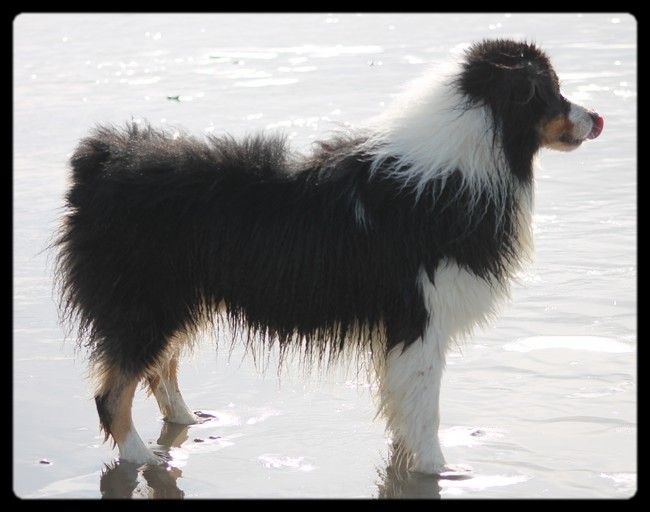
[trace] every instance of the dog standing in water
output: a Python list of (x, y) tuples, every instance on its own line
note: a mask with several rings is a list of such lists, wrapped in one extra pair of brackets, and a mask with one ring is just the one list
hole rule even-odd
[(507, 296), (510, 279), (532, 250), (533, 156), (543, 147), (570, 151), (601, 134), (603, 118), (565, 99), (547, 56), (533, 44), (506, 40), (490, 40), (471, 45), (455, 73), (417, 81), (373, 127), (321, 141), (310, 156), (293, 155), (280, 136), (255, 135), (238, 141), (230, 137), (173, 137), (149, 126), (99, 127), (79, 144), (71, 159), (72, 185), (67, 195), (67, 214), (57, 241), (63, 319), (79, 322), (80, 338), (88, 344), (97, 385), (95, 398), (102, 429), (118, 445), (121, 460), (155, 464), (164, 461), (144, 445), (133, 424), (130, 410), (137, 385), (146, 379), (166, 421), (189, 425), (198, 421), (181, 396), (177, 383), (178, 353), (202, 327), (218, 318), (244, 337), (247, 345), (279, 346), (281, 356), (293, 348), (304, 357), (330, 361), (347, 354), (370, 353), (379, 389), (379, 408), (399, 450), (407, 456), (412, 470), (436, 475), (446, 468), (438, 437), (440, 385), (448, 346), (493, 315), (500, 301)]

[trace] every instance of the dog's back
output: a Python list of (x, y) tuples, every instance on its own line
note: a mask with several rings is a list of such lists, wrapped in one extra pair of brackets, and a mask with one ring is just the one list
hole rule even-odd
[[(101, 128), (82, 141), (71, 159), (73, 183), (67, 197), (69, 212), (60, 239), (59, 273), (68, 314), (77, 315), (82, 329), (93, 348), (93, 359), (103, 367), (117, 366), (133, 377), (155, 363), (173, 334), (195, 328), (221, 305), (232, 325), (269, 342), (278, 341), (281, 345), (327, 338), (338, 348), (354, 332), (358, 343), (366, 342), (369, 332), (387, 320), (395, 341), (419, 337), (425, 317), (418, 297), (403, 296), (404, 282), (414, 282), (419, 266), (399, 249), (414, 225), (404, 218), (400, 196), (392, 187), (369, 183), (369, 163), (349, 150), (360, 142), (349, 138), (333, 139), (309, 159), (290, 160), (282, 138), (257, 136), (239, 141), (227, 137), (204, 142), (131, 125), (124, 129)], [(365, 225), (372, 215), (372, 229)]]

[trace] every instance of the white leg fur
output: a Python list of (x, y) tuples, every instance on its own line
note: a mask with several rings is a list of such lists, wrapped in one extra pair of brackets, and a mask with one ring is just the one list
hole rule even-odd
[(120, 460), (140, 464), (160, 464), (165, 461), (160, 457), (154, 454), (144, 443), (137, 432), (131, 421), (130, 427), (123, 439), (117, 442), (120, 456)]
[(393, 433), (400, 449), (413, 456), (411, 469), (430, 474), (442, 472), (446, 466), (438, 438), (438, 430), (440, 421), (439, 410), (439, 399), (441, 379), (444, 368), (444, 348), (438, 344), (447, 342), (428, 336), (411, 344), (406, 351), (402, 352), (402, 345), (395, 347), (388, 355), (385, 372), (381, 382), (380, 392), (383, 411), (387, 419), (387, 426)]
[(118, 447), (120, 460), (140, 464), (159, 464), (165, 461), (153, 453), (144, 443), (135, 429), (132, 419), (132, 405), (137, 383), (137, 379), (125, 384), (117, 380), (109, 392), (98, 395), (105, 397), (101, 402), (100, 418), (102, 413), (110, 419), (110, 425), (105, 425)]
[(495, 306), (501, 296), (508, 291), (498, 285), (492, 285), (448, 261), (439, 264), (433, 285), (423, 270), (420, 276), (420, 282), (430, 319), (423, 338), (415, 341), (403, 352), (403, 345), (398, 345), (388, 354), (385, 365), (380, 374), (380, 397), (381, 409), (387, 420), (387, 428), (392, 431), (398, 444), (411, 456), (411, 469), (428, 474), (438, 474), (445, 470), (445, 461), (439, 441), (438, 430), (440, 422), (439, 401), (446, 351), (451, 341), (470, 332), (475, 325), (480, 324), (495, 311)]
[(150, 380), (150, 386), (165, 420), (169, 422), (187, 425), (197, 423), (198, 419), (189, 408), (186, 404), (180, 392), (178, 384), (177, 375), (178, 355), (174, 354), (164, 366), (159, 371), (157, 377), (154, 381)]

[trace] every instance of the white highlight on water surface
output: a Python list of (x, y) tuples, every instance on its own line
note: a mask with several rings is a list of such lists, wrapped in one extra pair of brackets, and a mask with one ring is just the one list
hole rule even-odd
[(294, 53), (300, 55), (306, 54), (308, 57), (323, 58), (337, 57), (343, 55), (354, 55), (365, 54), (384, 53), (384, 48), (378, 45), (344, 45), (340, 44), (334, 45), (308, 45), (272, 48), (271, 50), (280, 53)]
[(631, 490), (635, 490), (637, 486), (637, 477), (636, 473), (600, 473), (599, 477), (613, 481), (618, 487)]
[(292, 78), (268, 78), (264, 79), (251, 80), (235, 82), (233, 87), (255, 87), (276, 86), (292, 84), (298, 82), (298, 79)]
[(214, 49), (210, 51), (211, 55), (211, 59), (250, 59), (269, 60), (277, 58), (278, 56), (277, 52), (273, 51), (233, 51)]
[(257, 113), (255, 113), (247, 115), (244, 119), (249, 120), (259, 119), (263, 117), (263, 113), (259, 112)]
[(209, 414), (213, 416), (209, 421), (191, 426), (194, 429), (207, 429), (215, 427), (235, 426), (243, 424), (242, 423), (240, 416), (236, 414), (222, 410), (209, 410), (203, 409), (202, 412)]
[(143, 77), (126, 80), (127, 85), (147, 85), (154, 84), (160, 81), (161, 77), (159, 76), (155, 76), (151, 77)]
[(304, 457), (295, 457), (283, 456), (275, 454), (263, 454), (257, 458), (263, 465), (266, 468), (280, 469), (285, 468), (294, 469), (307, 472), (315, 469), (315, 465), (308, 463), (304, 463)]
[(282, 66), (277, 68), (279, 72), (308, 72), (317, 70), (319, 68), (316, 66), (298, 66), (292, 67), (286, 66)]
[(269, 418), (282, 415), (281, 411), (273, 409), (269, 409), (267, 410), (263, 410), (259, 415), (250, 417), (246, 422), (247, 425), (251, 425), (259, 423)]
[(458, 480), (442, 479), (438, 482), (442, 488), (441, 494), (454, 495), (465, 494), (461, 491), (464, 489), (470, 489), (474, 491), (484, 490), (489, 488), (507, 486), (528, 481), (531, 477), (524, 475), (478, 475), (471, 478)]
[(422, 64), (426, 62), (425, 60), (420, 57), (413, 55), (406, 55), (403, 57), (407, 62), (409, 64)]
[(208, 438), (198, 443), (191, 440), (186, 441), (181, 448), (177, 448), (170, 450), (173, 460), (177, 461), (179, 466), (183, 465), (183, 462), (189, 459), (187, 454), (198, 453), (204, 454), (207, 453), (212, 453), (232, 446), (236, 444), (234, 440), (245, 436), (241, 433), (234, 433), (234, 434), (213, 439)]
[(553, 349), (565, 349), (597, 352), (618, 353), (626, 353), (633, 352), (633, 348), (615, 339), (596, 336), (532, 336), (534, 337), (522, 338), (510, 343), (503, 345), (503, 349), (508, 351), (523, 352), (528, 352), (536, 350)]

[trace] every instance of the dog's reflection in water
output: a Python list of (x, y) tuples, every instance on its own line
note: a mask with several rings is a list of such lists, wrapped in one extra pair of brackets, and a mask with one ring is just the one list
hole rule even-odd
[(471, 478), (471, 473), (460, 467), (458, 472), (452, 471), (442, 475), (430, 475), (408, 470), (409, 460), (398, 447), (392, 446), (390, 452), (388, 461), (383, 468), (376, 468), (380, 479), (377, 483), (379, 499), (411, 498), (416, 499), (441, 499), (441, 488), (440, 481), (444, 479), (453, 480), (462, 480)]
[[(164, 499), (184, 499), (184, 493), (177, 485), (177, 479), (183, 474), (179, 468), (167, 465), (151, 466), (143, 466), (126, 462), (116, 462), (107, 466), (100, 479), (100, 490), (102, 498), (109, 499), (141, 498)], [(174, 424), (165, 422), (157, 443), (162, 450), (168, 452), (171, 447), (179, 447), (187, 440), (189, 427), (185, 425)]]
[[(147, 498), (154, 499), (183, 499), (185, 493), (177, 486), (177, 481), (183, 474), (179, 468), (167, 465), (153, 466), (145, 466), (124, 462), (117, 462), (107, 466), (101, 477), (99, 488), (103, 499)], [(378, 487), (378, 499), (388, 499), (399, 498), (440, 499), (440, 478), (459, 479), (470, 478), (470, 475), (458, 475), (438, 476), (412, 472), (407, 469), (408, 461), (397, 448), (392, 448), (389, 458), (384, 467), (376, 469), (379, 476)], [(158, 442), (159, 448), (167, 452), (173, 447), (180, 447), (188, 438), (188, 426), (169, 423), (164, 423)]]
[(440, 499), (440, 488), (438, 476), (412, 472), (408, 470), (409, 459), (404, 454), (397, 445), (393, 445), (390, 450), (388, 460), (383, 467), (377, 467), (377, 473), (379, 477), (378, 483), (378, 499), (409, 498), (419, 498)]

